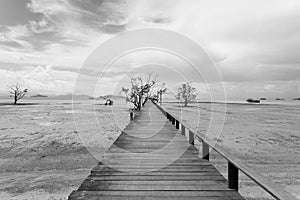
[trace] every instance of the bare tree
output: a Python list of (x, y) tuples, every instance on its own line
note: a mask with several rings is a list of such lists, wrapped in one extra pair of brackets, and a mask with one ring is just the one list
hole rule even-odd
[(16, 83), (16, 84), (10, 86), (9, 93), (10, 95), (9, 96), (14, 98), (14, 104), (17, 104), (18, 100), (22, 99), (27, 93), (28, 91), (28, 89), (26, 89), (22, 90), (20, 85), (18, 84), (20, 83)]
[(157, 76), (153, 76), (153, 73), (150, 73), (146, 79), (143, 75), (130, 74), (131, 88), (126, 88), (122, 87), (122, 89), (120, 93), (122, 95), (126, 98), (126, 101), (131, 102), (136, 110), (140, 110), (143, 105), (150, 99), (153, 94), (153, 90), (154, 86), (156, 83)]
[(182, 84), (181, 85), (178, 89), (177, 95), (175, 96), (178, 100), (184, 104), (184, 106), (187, 106), (189, 102), (196, 99), (197, 95), (196, 92), (197, 92), (195, 87), (192, 86), (191, 83), (187, 82)]

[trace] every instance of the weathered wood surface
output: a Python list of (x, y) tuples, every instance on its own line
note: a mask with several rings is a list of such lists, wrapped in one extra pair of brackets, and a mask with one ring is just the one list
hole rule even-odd
[(187, 138), (182, 135), (180, 131), (176, 129), (172, 122), (167, 121), (166, 117), (152, 103), (148, 103), (134, 120), (126, 128), (110, 148), (100, 163), (92, 169), (91, 174), (83, 182), (80, 187), (69, 196), (69, 200), (76, 200), (87, 199), (91, 200), (106, 199), (173, 199), (197, 199), (214, 200), (218, 199), (222, 200), (231, 199), (243, 199), (237, 191), (228, 188), (228, 184), (225, 179), (209, 161), (199, 158), (199, 152), (194, 146), (189, 144)]

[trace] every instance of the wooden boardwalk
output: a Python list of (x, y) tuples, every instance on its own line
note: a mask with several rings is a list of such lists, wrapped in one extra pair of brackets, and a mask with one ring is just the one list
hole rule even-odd
[(126, 128), (110, 148), (103, 159), (97, 166), (93, 168), (90, 175), (83, 182), (79, 188), (70, 194), (69, 200), (76, 200), (87, 199), (91, 200), (106, 199), (161, 199), (165, 200), (170, 199), (198, 199), (212, 200), (243, 199), (236, 190), (228, 189), (228, 184), (226, 180), (214, 166), (209, 161), (199, 158), (199, 152), (194, 146), (189, 144), (187, 138), (169, 122), (159, 109), (152, 103), (147, 103), (143, 109)]

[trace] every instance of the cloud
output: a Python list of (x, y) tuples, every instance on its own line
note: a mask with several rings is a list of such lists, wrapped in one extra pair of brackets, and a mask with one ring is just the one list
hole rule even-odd
[(265, 75), (263, 77), (267, 79), (268, 80), (276, 80), (285, 81), (296, 80), (300, 80), (300, 69), (299, 65), (291, 65), (285, 64), (287, 65), (262, 65), (261, 68), (261, 73)]
[[(123, 11), (122, 1), (104, 1), (101, 3), (97, 3), (100, 1), (71, 1), (63, 0), (59, 1), (49, 0), (33, 0), (31, 1), (20, 5), (23, 10), (31, 11), (31, 17), (26, 21), (19, 25), (15, 25), (1, 26), (0, 33), (2, 38), (1, 42), (10, 48), (9, 50), (33, 52), (38, 51), (47, 51), (53, 43), (61, 44), (70, 49), (76, 47), (94, 46), (95, 42), (99, 40), (100, 33), (107, 34), (114, 34), (126, 30), (126, 17)], [(17, 32), (12, 30), (23, 28)], [(28, 44), (23, 48), (23, 43)], [(6, 41), (2, 40), (6, 37)]]
[(54, 31), (54, 27), (51, 25), (49, 21), (48, 22), (45, 18), (39, 21), (32, 21), (28, 22), (30, 23), (31, 30), (35, 33), (40, 34), (38, 33), (50, 32)]
[(26, 67), (22, 64), (18, 64), (10, 63), (0, 62), (0, 70), (16, 71), (19, 71), (24, 69)]
[(1, 32), (0, 30), (0, 43), (5, 46), (5, 50), (12, 50), (14, 49), (23, 50), (26, 48), (30, 48), (31, 46), (29, 42), (22, 39), (23, 37), (28, 35), (29, 33), (26, 27), (27, 26), (20, 25), (16, 26), (3, 27)]
[(4, 41), (6, 40), (2, 41), (0, 39), (0, 44), (4, 45), (5, 46), (16, 48), (23, 48), (23, 46), (19, 43), (15, 41), (8, 40)]
[(171, 22), (171, 19), (167, 17), (159, 16), (155, 16), (151, 17), (145, 17), (145, 22), (149, 23), (160, 24), (167, 24)]
[(264, 86), (264, 89), (267, 90), (271, 90), (275, 88), (275, 85), (273, 84), (268, 84)]
[(24, 88), (28, 88), (30, 93), (34, 94), (35, 93), (57, 94), (58, 93), (62, 94), (69, 93), (73, 91), (74, 84), (76, 77), (76, 73), (65, 72), (61, 72), (53, 70), (52, 66), (38, 66), (34, 67), (27, 67), (22, 70), (15, 71), (0, 69), (0, 92), (4, 93), (7, 92), (7, 87), (12, 84), (19, 82)]
[(252, 63), (246, 63), (246, 62), (243, 64), (237, 64), (235, 63), (231, 65), (220, 65), (220, 70), (224, 81), (232, 82), (233, 81), (237, 82), (256, 81), (283, 81), (300, 80), (300, 69), (298, 65), (291, 65), (287, 64), (283, 65), (269, 65), (259, 64), (251, 62)]
[[(48, 21), (52, 22), (58, 28), (63, 29), (65, 24), (66, 26), (69, 23), (75, 23), (86, 28), (93, 29), (97, 31), (110, 34), (113, 33), (117, 33), (125, 30), (126, 20), (125, 13), (122, 12), (123, 5), (122, 1), (98, 1), (88, 0), (84, 1), (78, 0), (66, 0), (62, 1), (42, 0), (33, 0), (28, 6), (32, 12), (37, 13), (42, 13)], [(66, 27), (70, 29), (70, 26)]]

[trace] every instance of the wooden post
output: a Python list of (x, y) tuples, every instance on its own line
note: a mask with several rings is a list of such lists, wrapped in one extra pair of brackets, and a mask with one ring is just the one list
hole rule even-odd
[(185, 135), (185, 127), (181, 122), (181, 131), (182, 135), (186, 136)]
[(209, 145), (205, 142), (202, 140), (202, 158), (208, 160), (209, 160)]
[(172, 115), (169, 115), (169, 121), (172, 121)]
[(175, 119), (176, 118), (172, 117), (172, 122), (173, 126), (175, 123)]
[(189, 130), (189, 144), (195, 145), (194, 144), (194, 133)]
[(169, 114), (167, 112), (166, 115), (167, 119), (169, 119)]
[(239, 173), (239, 172), (238, 168), (234, 166), (231, 162), (228, 161), (228, 185), (229, 189), (236, 189), (234, 190), (238, 191)]
[(174, 121), (176, 122), (176, 129), (179, 129), (179, 121), (178, 120)]

